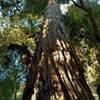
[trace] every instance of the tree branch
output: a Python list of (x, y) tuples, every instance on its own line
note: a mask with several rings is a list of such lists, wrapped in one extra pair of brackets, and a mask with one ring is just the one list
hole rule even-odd
[(79, 0), (80, 3), (82, 7), (86, 8), (84, 3), (83, 0)]
[[(71, 0), (75, 6), (76, 5), (78, 8), (82, 9), (83, 11), (87, 12), (87, 9), (84, 6), (82, 6), (83, 4), (81, 4), (81, 2), (80, 3), (81, 5), (77, 4), (74, 0)], [(81, 1), (81, 0), (80, 1)]]

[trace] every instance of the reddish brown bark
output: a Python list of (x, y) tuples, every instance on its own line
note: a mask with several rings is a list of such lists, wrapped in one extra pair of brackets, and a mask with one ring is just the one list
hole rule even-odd
[(27, 81), (23, 96), (23, 100), (30, 100), (32, 99), (34, 95), (34, 99), (33, 100), (37, 99), (35, 100), (94, 100), (94, 98), (84, 78), (83, 74), (83, 70), (79, 62), (79, 60), (74, 49), (68, 41), (68, 34), (66, 33), (64, 25), (63, 25), (61, 13), (58, 2), (57, 4), (56, 1), (57, 0), (49, 0), (48, 5), (46, 8), (45, 14), (44, 17), (44, 22), (42, 36), (39, 41), (37, 45), (37, 46), (34, 57), (33, 58), (33, 66), (30, 68), (29, 73), (27, 80)]

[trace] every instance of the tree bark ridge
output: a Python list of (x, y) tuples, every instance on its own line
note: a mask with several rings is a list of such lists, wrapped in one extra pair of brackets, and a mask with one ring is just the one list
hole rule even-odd
[(94, 98), (84, 78), (83, 74), (83, 70), (79, 62), (79, 60), (74, 49), (68, 41), (68, 35), (66, 32), (64, 25), (63, 25), (61, 13), (59, 5), (55, 0), (49, 0), (48, 6), (46, 8), (46, 13), (45, 11), (43, 30), (42, 35), (37, 46), (34, 57), (33, 58), (33, 66), (30, 68), (28, 78), (24, 92), (22, 100), (32, 100), (31, 98), (35, 97), (34, 98), (33, 100), (77, 100), (94, 100)]

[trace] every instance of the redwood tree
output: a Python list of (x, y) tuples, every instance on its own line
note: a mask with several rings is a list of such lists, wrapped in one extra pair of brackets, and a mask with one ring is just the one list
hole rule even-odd
[(55, 0), (48, 0), (48, 4), (45, 10), (44, 16), (44, 20), (43, 29), (41, 36), (37, 44), (37, 45), (33, 59), (32, 65), (29, 70), (29, 73), (27, 79), (26, 85), (24, 91), (22, 100), (46, 100), (94, 100), (94, 98), (92, 95), (91, 91), (86, 82), (83, 75), (83, 70), (79, 60), (73, 47), (70, 43), (68, 39), (69, 38), (64, 26), (59, 3)]

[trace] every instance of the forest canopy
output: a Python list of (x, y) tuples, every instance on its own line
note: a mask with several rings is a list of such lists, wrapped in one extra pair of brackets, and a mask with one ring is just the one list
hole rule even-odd
[[(83, 68), (75, 67), (76, 68), (68, 69), (73, 70), (67, 74), (72, 73), (74, 73), (74, 70), (79, 71), (79, 75), (81, 74), (80, 70), (82, 71), (82, 75), (84, 75), (84, 77), (92, 94), (95, 99), (95, 100), (99, 100), (100, 98), (100, 0), (4, 0), (0, 0), (0, 100), (22, 100), (23, 96), (24, 92), (25, 94), (25, 89), (29, 75), (33, 75), (33, 77), (35, 77), (34, 73), (38, 73), (38, 70), (41, 71), (41, 69), (36, 70), (38, 68), (42, 68), (41, 66), (46, 66), (45, 64), (46, 62), (48, 66), (52, 66), (56, 65), (59, 70), (64, 70), (58, 66), (64, 66), (64, 64), (67, 66), (80, 66)], [(58, 43), (57, 45), (62, 47), (63, 48), (62, 53), (64, 57), (64, 52), (67, 59), (69, 59), (67, 56), (69, 54), (71, 58), (70, 63), (70, 64), (66, 62), (60, 61), (60, 56), (59, 58), (56, 62), (55, 59), (57, 58), (52, 59), (53, 54), (57, 55), (54, 51), (58, 50), (58, 46), (56, 49), (56, 42)], [(59, 5), (63, 7), (61, 10), (61, 17), (59, 9), (57, 11), (55, 10), (51, 12), (53, 13), (48, 13), (50, 5), (50, 1), (51, 2), (51, 6), (56, 1)], [(76, 54), (79, 59), (79, 63), (77, 65), (77, 61), (73, 58)], [(65, 45), (66, 38), (67, 37), (67, 41), (68, 43), (66, 45), (70, 43), (72, 47), (68, 46), (64, 47)], [(56, 77), (60, 77), (59, 71), (58, 72), (55, 68)], [(71, 96), (70, 95), (71, 91), (64, 91), (70, 98)], [(45, 76), (48, 74), (48, 75), (45, 80), (49, 83), (47, 80), (49, 80), (48, 77), (51, 76), (47, 73), (44, 71), (45, 72)], [(44, 59), (43, 57), (44, 62), (42, 62), (42, 58), (41, 55), (43, 55), (44, 53)], [(34, 78), (34, 84), (34, 88), (37, 81)], [(64, 49), (68, 52), (67, 55), (64, 51), (63, 53)], [(74, 95), (72, 99), (70, 100), (75, 100), (75, 99)], [(36, 67), (36, 69), (35, 68), (34, 66), (38, 66), (40, 64), (40, 67)], [(42, 92), (45, 93), (41, 90), (40, 95), (39, 93), (39, 97)], [(48, 90), (52, 89), (52, 85)], [(78, 90), (77, 88), (76, 94), (78, 94)], [(63, 82), (59, 84), (61, 85), (62, 87)], [(43, 83), (42, 84), (43, 86), (47, 86)], [(47, 69), (44, 68), (46, 70), (50, 69), (46, 67)], [(81, 83), (85, 85), (85, 82)], [(71, 94), (74, 94), (73, 90)], [(72, 75), (71, 74), (68, 76), (70, 77)], [(24, 100), (30, 100), (28, 99), (23, 99)], [(56, 34), (51, 34), (54, 32)], [(61, 31), (63, 33), (60, 35)], [(72, 79), (72, 84), (74, 84)], [(32, 86), (31, 85), (29, 86), (33, 88)], [(56, 100), (54, 99), (49, 99), (52, 100)], [(74, 45), (74, 49), (72, 49), (73, 47)], [(83, 94), (85, 95), (85, 91)], [(40, 79), (44, 80), (43, 78)], [(81, 79), (80, 77), (79, 82)], [(87, 91), (89, 91), (88, 88)], [(50, 16), (48, 15), (51, 14)], [(48, 22), (51, 21), (50, 23)], [(63, 21), (63, 26), (62, 24)], [(64, 29), (63, 27), (64, 24)], [(60, 55), (59, 53), (58, 56)], [(41, 59), (38, 58), (40, 57)], [(48, 60), (47, 62), (45, 61)], [(31, 99), (34, 100), (36, 99)], [(43, 99), (46, 100), (48, 99)], [(59, 100), (61, 99), (56, 99)], [(91, 100), (93, 99), (88, 99)]]

